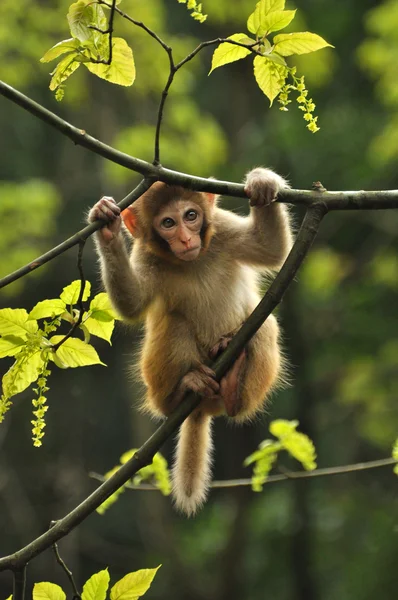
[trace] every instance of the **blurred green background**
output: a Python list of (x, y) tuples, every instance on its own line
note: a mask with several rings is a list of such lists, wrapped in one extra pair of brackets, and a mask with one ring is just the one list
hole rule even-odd
[[(258, 495), (243, 487), (213, 492), (206, 507), (193, 521), (175, 514), (168, 499), (155, 492), (126, 492), (105, 516), (93, 515), (61, 542), (59, 550), (81, 585), (90, 574), (109, 565), (113, 581), (132, 570), (163, 564), (147, 597), (201, 600), (367, 600), (396, 598), (398, 585), (397, 482), (391, 467), (377, 470), (301, 482), (290, 481), (268, 486)], [(208, 48), (178, 73), (166, 107), (162, 144), (162, 163), (171, 168), (240, 182), (247, 170), (256, 165), (270, 166), (289, 178), (293, 188), (308, 188), (319, 179), (328, 190), (398, 189), (396, 162), (398, 155), (398, 0), (297, 0), (286, 5), (299, 10), (294, 29), (315, 31), (335, 46), (295, 61), (316, 103), (321, 131), (312, 136), (294, 105), (287, 114), (271, 108), (253, 80), (250, 59), (227, 66), (208, 76), (212, 51)], [(267, 414), (254, 425), (231, 429), (220, 419), (216, 425), (215, 477), (221, 478), (249, 477), (242, 460), (268, 435), (268, 422), (275, 418), (296, 418), (317, 446), (319, 466), (331, 466), (389, 456), (398, 431), (398, 355), (397, 312), (398, 300), (397, 211), (334, 213), (326, 217), (312, 252), (280, 307), (286, 350), (292, 365), (292, 387), (276, 396)], [(47, 529), (50, 520), (62, 517), (97, 486), (87, 473), (108, 471), (126, 449), (140, 445), (156, 426), (135, 407), (141, 392), (127, 380), (132, 350), (141, 333), (119, 326), (110, 349), (104, 341), (95, 344), (107, 366), (53, 372), (43, 449), (32, 448), (30, 437), (31, 393), (21, 394), (0, 428), (0, 555), (11, 553)], [(37, 62), (48, 48), (69, 35), (66, 20), (68, 0), (0, 0), (0, 78), (104, 142), (150, 161), (159, 96), (167, 76), (168, 58), (154, 40), (116, 16), (116, 32), (126, 38), (135, 53), (137, 79), (132, 89), (113, 86), (80, 69), (67, 84), (65, 100), (58, 105), (48, 89), (50, 65)], [(56, 244), (82, 226), (88, 208), (104, 193), (119, 199), (133, 187), (138, 177), (79, 147), (0, 96), (0, 272), (1, 277)], [(255, 4), (254, 0), (205, 0), (206, 23), (200, 26), (176, 0), (123, 0), (122, 9), (156, 30), (182, 58), (201, 41), (242, 31)], [(1, 292), (1, 306), (31, 308), (37, 301), (58, 296), (64, 286), (78, 277), (75, 249)], [(49, 580), (67, 587), (66, 578), (49, 550), (28, 565), (28, 582)], [(91, 240), (85, 251), (85, 275), (101, 289)], [(1, 573), (0, 592), (4, 598), (11, 594), (11, 574)], [(245, 202), (226, 198), (223, 206), (245, 212)], [(169, 459), (174, 448), (171, 441), (163, 450)], [(6, 359), (1, 362), (2, 374), (9, 366)], [(297, 224), (303, 214), (295, 209)]]

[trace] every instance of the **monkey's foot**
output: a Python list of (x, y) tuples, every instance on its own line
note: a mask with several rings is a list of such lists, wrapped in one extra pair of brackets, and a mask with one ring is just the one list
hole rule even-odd
[(220, 385), (215, 379), (215, 375), (214, 371), (205, 365), (202, 364), (196, 368), (191, 370), (182, 378), (177, 390), (177, 395), (181, 398), (189, 390), (190, 390), (205, 397), (212, 397), (219, 393)]
[(234, 418), (239, 412), (241, 408), (241, 402), (240, 385), (242, 378), (246, 360), (246, 351), (244, 350), (237, 359), (232, 367), (221, 380), (220, 385), (220, 395), (224, 404), (227, 415)]

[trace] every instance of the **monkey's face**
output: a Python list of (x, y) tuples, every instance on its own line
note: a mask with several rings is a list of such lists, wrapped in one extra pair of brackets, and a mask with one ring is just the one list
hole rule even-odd
[(177, 200), (170, 203), (162, 209), (154, 219), (154, 227), (157, 232), (169, 245), (170, 249), (177, 258), (184, 261), (193, 261), (199, 256), (202, 246), (201, 231), (203, 224), (204, 217), (202, 208), (197, 204), (189, 200)]

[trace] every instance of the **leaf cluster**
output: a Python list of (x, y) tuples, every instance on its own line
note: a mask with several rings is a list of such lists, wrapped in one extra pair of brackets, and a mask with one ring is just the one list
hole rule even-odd
[[(109, 596), (110, 600), (137, 600), (141, 597), (148, 591), (157, 572), (161, 565), (154, 569), (143, 569), (129, 573), (113, 585), (110, 589)], [(85, 583), (81, 594), (81, 600), (106, 600), (110, 581), (108, 569), (105, 569), (92, 575)], [(59, 585), (49, 582), (41, 582), (35, 584), (33, 590), (33, 600), (66, 600), (66, 595), (63, 589)], [(12, 600), (11, 594), (7, 600)]]
[(290, 421), (279, 419), (271, 423), (269, 429), (271, 434), (275, 436), (278, 440), (266, 440), (261, 443), (258, 450), (247, 457), (244, 462), (245, 467), (253, 464), (252, 491), (261, 492), (269, 474), (277, 459), (280, 451), (284, 450), (301, 463), (305, 470), (312, 470), (316, 469), (316, 453), (314, 445), (310, 438), (306, 435), (295, 430), (299, 424), (298, 420)]
[[(304, 84), (304, 78), (296, 78), (296, 68), (288, 66), (285, 58), (292, 55), (300, 55), (317, 51), (331, 45), (320, 36), (309, 32), (299, 32), (276, 35), (271, 41), (269, 38), (270, 34), (284, 29), (292, 22), (296, 14), (296, 10), (285, 10), (285, 0), (260, 0), (247, 22), (248, 31), (256, 37), (251, 37), (245, 33), (236, 33), (227, 38), (230, 42), (225, 41), (218, 46), (213, 55), (211, 72), (215, 69), (226, 64), (234, 62), (254, 53), (254, 74), (257, 84), (270, 101), (270, 106), (280, 94), (281, 110), (286, 111), (289, 103), (288, 95), (291, 89), (299, 92), (298, 101), (300, 109), (305, 110), (304, 119), (309, 122), (307, 126), (310, 131), (315, 132), (319, 130), (316, 123), (317, 118), (312, 116), (315, 106), (312, 100), (307, 98), (308, 93)], [(292, 83), (287, 83), (290, 76)]]
[[(159, 451), (154, 456), (153, 460), (151, 464), (139, 470), (136, 475), (132, 478), (131, 483), (134, 485), (139, 485), (144, 482), (148, 482), (161, 491), (163, 495), (168, 496), (171, 492), (171, 483), (167, 461)], [(104, 502), (98, 507), (97, 512), (102, 515), (109, 508), (115, 503), (128, 486), (129, 482), (122, 486)], [(120, 467), (131, 459), (137, 451), (137, 449), (131, 449), (123, 454), (120, 458), (120, 464), (115, 467), (105, 474), (105, 479), (109, 479), (114, 473), (118, 471)]]
[[(62, 369), (80, 367), (97, 364), (103, 365), (94, 347), (89, 343), (91, 334), (110, 343), (116, 317), (106, 293), (100, 293), (93, 297), (86, 310), (80, 316), (81, 306), (77, 307), (81, 290), (81, 282), (77, 280), (64, 288), (59, 298), (49, 299), (39, 302), (29, 313), (24, 309), (0, 309), (0, 358), (12, 357), (16, 360), (2, 378), (2, 395), (0, 399), (0, 422), (2, 422), (5, 414), (11, 406), (11, 399), (29, 387), (32, 383), (37, 382), (37, 387), (33, 389), (35, 396), (32, 402), (34, 407), (32, 424), (33, 440), (35, 446), (41, 446), (45, 426), (44, 417), (48, 408), (46, 404), (47, 380), (51, 372), (49, 368), (50, 361)], [(64, 321), (84, 334), (84, 340), (73, 335), (55, 335)], [(85, 282), (82, 298), (82, 302), (86, 303), (90, 296), (91, 286), (89, 282)]]
[(132, 85), (135, 79), (135, 64), (132, 50), (123, 38), (113, 37), (108, 18), (105, 13), (106, 4), (102, 5), (90, 0), (80, 0), (70, 6), (67, 17), (72, 38), (61, 41), (47, 51), (39, 61), (44, 62), (50, 62), (62, 56), (60, 61), (51, 73), (50, 90), (55, 91), (56, 100), (62, 100), (64, 93), (63, 82), (83, 64), (89, 71), (101, 78), (118, 85), (127, 86)]

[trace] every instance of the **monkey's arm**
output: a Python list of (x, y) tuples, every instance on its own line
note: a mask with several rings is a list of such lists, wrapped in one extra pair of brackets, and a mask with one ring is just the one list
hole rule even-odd
[(87, 221), (92, 222), (99, 219), (109, 220), (109, 224), (95, 234), (95, 241), (96, 249), (100, 259), (102, 279), (115, 309), (124, 319), (131, 321), (136, 320), (147, 307), (153, 296), (153, 292), (151, 282), (148, 277), (140, 276), (131, 263), (121, 231), (121, 225), (120, 210), (112, 198), (104, 197), (90, 210)]
[(288, 187), (287, 183), (281, 176), (268, 169), (258, 168), (251, 171), (247, 176), (245, 184), (245, 190), (250, 200), (251, 207), (250, 216), (246, 218), (229, 213), (227, 217), (224, 212), (222, 228), (228, 238), (228, 242), (231, 246), (231, 252), (237, 260), (257, 266), (262, 266), (276, 269), (282, 265), (292, 245), (292, 235), (288, 210), (285, 205), (273, 202), (281, 189)]

